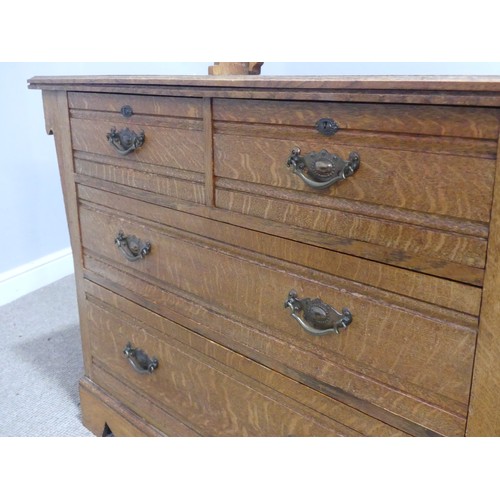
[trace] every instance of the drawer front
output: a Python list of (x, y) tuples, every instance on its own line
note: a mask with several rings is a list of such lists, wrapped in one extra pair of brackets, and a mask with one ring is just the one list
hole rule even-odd
[[(354, 431), (323, 416), (287, 398), (234, 369), (230, 365), (238, 363), (238, 356), (226, 350), (224, 364), (171, 337), (187, 338), (191, 333), (174, 323), (165, 322), (168, 336), (157, 331), (109, 304), (87, 293), (86, 311), (92, 334), (91, 338), (93, 365), (93, 380), (106, 390), (132, 406), (135, 411), (159, 429), (165, 431), (160, 420), (156, 422), (154, 411), (148, 408), (158, 405), (196, 432), (208, 436), (306, 436), (357, 435)], [(134, 392), (150, 399), (150, 405), (134, 406)], [(120, 380), (122, 386), (129, 386), (128, 396), (115, 381)], [(198, 343), (209, 342), (199, 338)], [(210, 346), (203, 349), (210, 351)]]
[[(258, 330), (262, 334), (242, 340), (252, 347), (266, 351), (274, 350), (273, 356), (304, 375), (352, 394), (359, 400), (383, 407), (405, 418), (446, 434), (462, 434), (469, 393), (477, 320), (464, 315), (449, 314), (445, 310), (392, 295), (382, 294), (377, 290), (272, 259), (259, 258), (252, 254), (174, 231), (164, 232), (162, 228), (100, 210), (81, 206), (82, 237), (88, 269), (107, 274), (109, 279), (115, 279), (111, 268), (97, 269), (91, 256), (113, 262), (130, 273), (177, 290), (236, 318), (240, 322)], [(283, 305), (291, 290), (296, 290), (300, 298), (318, 298), (340, 311), (347, 307), (354, 317), (352, 323), (338, 335), (332, 334), (316, 337), (304, 331)], [(130, 263), (114, 245), (111, 235), (120, 231), (151, 242), (151, 253), (142, 259)]]
[[(443, 107), (314, 103), (286, 103), (216, 100), (214, 104), (215, 129), (214, 148), (216, 183), (216, 203), (218, 207), (301, 229), (300, 237), (314, 239), (311, 231), (325, 235), (321, 242), (360, 256), (431, 273), (433, 268), (446, 277), (467, 281), (468, 271), (472, 271), (476, 284), (480, 284), (481, 273), (476, 270), (484, 268), (495, 164), (498, 127), (498, 111), (481, 108), (458, 110)], [(328, 163), (335, 163), (323, 150), (347, 160), (353, 152), (359, 155), (359, 169), (325, 189), (316, 189), (307, 184), (287, 163), (293, 158), (296, 163), (304, 162), (310, 153), (318, 158), (309, 161), (309, 166), (328, 178)], [(315, 122), (324, 117), (334, 117), (340, 128), (334, 135), (326, 137), (315, 129)], [(300, 162), (291, 154), (295, 148), (300, 148)]]
[[(441, 154), (430, 152), (398, 149), (400, 143), (396, 140), (385, 146), (364, 144), (362, 136), (348, 145), (336, 137), (330, 139), (310, 136), (296, 138), (287, 131), (279, 138), (224, 134), (217, 134), (215, 138), (216, 175), (223, 178), (295, 191), (307, 194), (295, 195), (297, 201), (311, 199), (311, 204), (334, 204), (332, 199), (346, 199), (359, 202), (360, 210), (366, 203), (432, 214), (488, 223), (495, 163), (494, 158), (475, 158), (465, 155)], [(359, 169), (349, 177), (339, 181), (326, 191), (309, 187), (287, 164), (293, 149), (298, 148), (302, 157), (325, 150), (346, 160), (352, 152), (359, 153)], [(228, 181), (221, 186), (232, 186)], [(460, 191), (460, 197), (455, 196)]]
[[(203, 135), (201, 130), (194, 130), (175, 127), (175, 122), (172, 127), (152, 126), (136, 119), (128, 121), (121, 117), (99, 120), (95, 119), (71, 118), (73, 148), (77, 151), (109, 156), (109, 160), (125, 158), (144, 163), (198, 172), (203, 172)], [(121, 154), (108, 140), (108, 135), (113, 129), (117, 131), (128, 129), (137, 134), (144, 133), (144, 144), (126, 155)], [(200, 124), (196, 123), (196, 127), (200, 128)]]
[[(69, 93), (70, 115), (75, 170), (78, 175), (132, 187), (166, 196), (199, 203), (205, 203), (204, 140), (201, 99), (119, 95), (104, 95), (85, 93)], [(132, 139), (128, 142), (127, 134), (133, 138), (144, 138), (134, 145)], [(123, 111), (124, 107), (130, 109), (130, 115)], [(110, 136), (114, 130), (116, 136)]]

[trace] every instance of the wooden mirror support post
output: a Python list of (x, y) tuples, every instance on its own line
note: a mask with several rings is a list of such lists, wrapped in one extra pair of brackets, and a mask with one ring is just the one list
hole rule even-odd
[(209, 66), (208, 71), (208, 75), (260, 75), (261, 66), (263, 65), (263, 62), (215, 62), (213, 66)]

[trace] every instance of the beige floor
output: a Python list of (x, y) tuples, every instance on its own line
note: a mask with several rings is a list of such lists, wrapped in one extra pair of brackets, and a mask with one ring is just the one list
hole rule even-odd
[(71, 275), (0, 308), (0, 337), (2, 344), (2, 359), (0, 366), (0, 437), (55, 437), (59, 436), (74, 437), (91, 435), (81, 424), (78, 390), (78, 383), (83, 371), (74, 279)]

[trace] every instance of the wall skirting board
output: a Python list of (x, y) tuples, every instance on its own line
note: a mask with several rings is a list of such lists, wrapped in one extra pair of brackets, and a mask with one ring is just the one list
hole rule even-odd
[(74, 272), (73, 259), (71, 248), (68, 248), (55, 252), (13, 269), (0, 274), (0, 306), (4, 305), (40, 288), (50, 284)]

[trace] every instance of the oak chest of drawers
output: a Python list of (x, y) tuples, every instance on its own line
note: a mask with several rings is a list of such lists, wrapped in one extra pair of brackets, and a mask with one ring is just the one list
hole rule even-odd
[(500, 115), (500, 78), (282, 78), (250, 77), (34, 77), (29, 88), (42, 89), (47, 131), (54, 134), (75, 261), (85, 374), (79, 386), (84, 424), (96, 434), (198, 436), (429, 436), (500, 435), (500, 309), (497, 292), (500, 286), (500, 192), (498, 150)]

